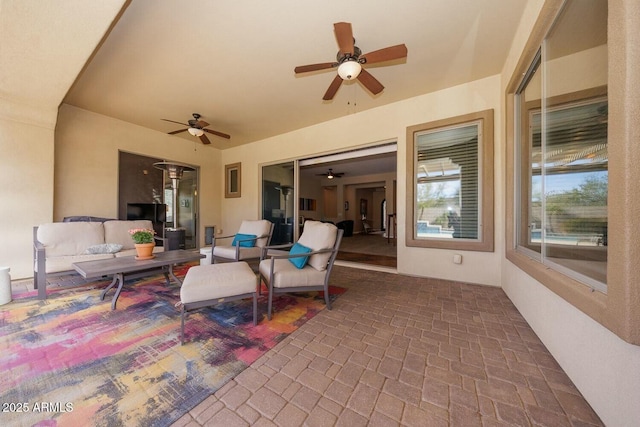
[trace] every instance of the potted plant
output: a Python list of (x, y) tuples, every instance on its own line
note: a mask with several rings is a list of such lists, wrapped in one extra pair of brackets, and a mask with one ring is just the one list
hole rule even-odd
[(145, 229), (139, 228), (137, 229), (130, 229), (129, 232), (134, 242), (136, 248), (137, 254), (136, 259), (141, 260), (154, 258), (153, 251), (155, 244), (154, 237), (155, 231), (150, 229)]

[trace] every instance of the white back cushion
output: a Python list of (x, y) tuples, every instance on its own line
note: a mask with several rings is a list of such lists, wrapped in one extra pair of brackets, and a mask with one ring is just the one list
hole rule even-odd
[(105, 243), (104, 238), (104, 231), (103, 224), (99, 222), (62, 222), (58, 223), (53, 223), (43, 224), (38, 227), (37, 234), (37, 239), (46, 247), (46, 256), (51, 257), (68, 256), (84, 254), (85, 250), (90, 246)]
[[(337, 234), (337, 227), (332, 224), (309, 220), (304, 223), (303, 232), (298, 241), (298, 243), (315, 251), (325, 249), (330, 249), (334, 246)], [(310, 257), (308, 263), (317, 270), (322, 271), (326, 269), (331, 253), (329, 252), (323, 254), (315, 254)]]
[(104, 243), (115, 243), (123, 245), (123, 250), (129, 249), (133, 249), (135, 244), (131, 236), (128, 231), (131, 229), (143, 228), (153, 230), (153, 225), (151, 221), (147, 220), (133, 220), (129, 221), (119, 220), (112, 220), (104, 222), (104, 237), (105, 239)]
[[(270, 232), (271, 226), (271, 222), (267, 220), (244, 220), (241, 224), (237, 234), (246, 234), (258, 236), (266, 235)], [(266, 246), (268, 238), (263, 238), (256, 241), (256, 247), (262, 247)]]

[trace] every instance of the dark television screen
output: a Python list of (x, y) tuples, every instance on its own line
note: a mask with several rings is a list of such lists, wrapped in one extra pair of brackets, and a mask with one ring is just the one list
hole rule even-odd
[(149, 220), (153, 222), (166, 222), (166, 204), (140, 203), (127, 203), (127, 220)]

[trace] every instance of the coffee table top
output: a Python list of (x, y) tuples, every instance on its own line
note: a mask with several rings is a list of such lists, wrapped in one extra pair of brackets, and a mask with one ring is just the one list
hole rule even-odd
[(173, 251), (160, 252), (154, 253), (155, 258), (147, 260), (136, 260), (134, 256), (117, 257), (108, 259), (78, 262), (73, 264), (74, 269), (84, 278), (93, 278), (122, 273), (128, 273), (152, 269), (164, 266), (193, 261), (203, 258), (206, 256), (195, 251), (179, 250), (171, 250)]

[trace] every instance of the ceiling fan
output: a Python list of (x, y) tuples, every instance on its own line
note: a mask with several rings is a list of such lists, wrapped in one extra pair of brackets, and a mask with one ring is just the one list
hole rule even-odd
[(329, 167), (328, 172), (319, 174), (315, 174), (318, 176), (323, 176), (329, 179), (337, 178), (341, 178), (346, 173), (335, 173), (331, 170), (333, 169)]
[(203, 144), (212, 144), (208, 138), (204, 133), (206, 132), (226, 139), (231, 139), (230, 135), (217, 131), (205, 128), (210, 124), (200, 119), (201, 115), (197, 113), (192, 113), (194, 119), (188, 120), (188, 124), (183, 123), (167, 119), (161, 119), (168, 122), (180, 124), (188, 127), (186, 128), (170, 132), (168, 134), (172, 135), (187, 131), (192, 135), (199, 137), (199, 138)]
[(379, 93), (385, 88), (380, 82), (361, 66), (365, 64), (370, 64), (399, 59), (406, 58), (407, 54), (407, 47), (403, 44), (388, 47), (365, 54), (355, 45), (355, 41), (353, 37), (351, 23), (341, 22), (333, 24), (339, 48), (337, 55), (337, 62), (330, 62), (298, 66), (293, 70), (296, 74), (338, 67), (338, 74), (334, 79), (323, 97), (323, 101), (333, 99), (343, 80), (357, 79), (374, 95)]

